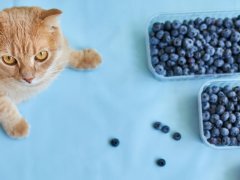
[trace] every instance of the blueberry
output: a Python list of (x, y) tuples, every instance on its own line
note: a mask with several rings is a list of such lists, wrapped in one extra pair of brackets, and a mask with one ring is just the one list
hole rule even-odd
[(232, 127), (232, 123), (228, 121), (225, 121), (223, 124), (224, 127), (230, 130)]
[(208, 140), (211, 136), (211, 134), (209, 130), (204, 130), (204, 135)]
[(240, 120), (237, 119), (235, 123), (234, 122), (234, 126), (240, 128)]
[(192, 39), (186, 38), (185, 38), (183, 42), (183, 46), (187, 49), (188, 49), (192, 48), (194, 43)]
[(221, 38), (218, 42), (218, 46), (224, 48), (225, 47), (225, 43), (223, 39), (222, 41)]
[(236, 119), (240, 121), (240, 112), (235, 112)]
[(212, 32), (216, 32), (217, 28), (215, 25), (211, 25), (210, 27), (209, 25), (209, 31)]
[(226, 63), (222, 66), (222, 70), (225, 72), (230, 72), (231, 66), (232, 65)]
[(207, 29), (207, 25), (204, 23), (202, 23), (199, 28), (202, 32), (203, 31)]
[(237, 136), (239, 133), (239, 128), (237, 127), (232, 127), (230, 131), (231, 136)]
[(202, 19), (198, 17), (198, 19), (197, 17), (194, 21), (194, 24), (198, 26), (199, 25), (204, 21)]
[(157, 22), (153, 24), (152, 28), (154, 32), (156, 32), (163, 29), (163, 24), (158, 22)]
[(232, 87), (228, 85), (227, 85), (223, 87), (223, 92), (226, 93), (230, 92), (232, 89)]
[(236, 95), (237, 95), (235, 91), (232, 91), (228, 92), (227, 96), (230, 98), (236, 97)]
[[(233, 103), (232, 102), (228, 102), (227, 106), (226, 107), (227, 110), (230, 111), (234, 111), (235, 108)], [(235, 116), (235, 115), (234, 114), (234, 116)]]
[(185, 35), (188, 31), (188, 30), (187, 26), (183, 25), (181, 25), (179, 29), (179, 33)]
[(240, 46), (236, 45), (235, 44), (232, 48), (232, 54), (236, 55), (240, 53)]
[(164, 34), (162, 40), (167, 43), (170, 43), (171, 39), (171, 36), (168, 34)]
[(232, 45), (231, 41), (226, 41), (225, 44), (226, 47), (228, 48), (232, 47)]
[(229, 134), (229, 130), (226, 128), (221, 128), (220, 132), (222, 136), (228, 136)]
[(210, 54), (210, 56), (213, 56), (215, 53), (215, 49), (211, 46), (210, 46), (206, 49), (206, 53)]
[(173, 137), (174, 140), (179, 141), (181, 138), (181, 134), (179, 132), (175, 132), (172, 137)]
[(184, 57), (180, 57), (178, 60), (178, 64), (182, 66), (185, 64), (186, 64), (186, 59)]
[(160, 129), (161, 125), (161, 122), (157, 122), (159, 121), (155, 122), (154, 122), (152, 126), (153, 126), (153, 128), (157, 130)]
[(218, 93), (218, 97), (221, 98), (221, 97), (225, 97), (225, 93), (223, 91), (219, 91)]
[(211, 122), (207, 121), (203, 123), (203, 126), (204, 130), (211, 130), (213, 126)]
[(166, 75), (166, 71), (162, 65), (158, 65), (156, 66), (155, 67), (155, 71), (160, 75)]
[(214, 65), (217, 67), (222, 67), (224, 63), (225, 62), (221, 59), (217, 59), (214, 61)]
[(183, 71), (181, 67), (180, 66), (176, 66), (175, 65), (174, 70), (175, 75), (182, 75), (183, 73)]
[(236, 31), (234, 31), (231, 35), (231, 41), (234, 42), (239, 42), (240, 40), (240, 33)]
[(224, 26), (227, 28), (231, 28), (233, 25), (233, 23), (231, 19), (229, 18), (225, 18), (223, 22)]
[(151, 48), (151, 56), (158, 55), (159, 51), (157, 48)]
[(206, 53), (205, 55), (204, 53), (203, 60), (206, 61), (210, 60), (210, 56), (211, 58), (210, 54)]
[(159, 63), (159, 60), (157, 56), (153, 56), (151, 59), (152, 65), (155, 65)]
[(218, 96), (215, 94), (211, 94), (209, 100), (211, 103), (217, 103), (218, 99)]
[(217, 112), (217, 106), (213, 104), (211, 105), (210, 106), (209, 112), (212, 114), (218, 113)]
[(175, 47), (171, 46), (167, 46), (165, 49), (165, 52), (170, 54), (171, 53), (175, 53), (176, 50)]
[(236, 20), (235, 22), (235, 26), (239, 28), (240, 26), (240, 20)]
[(114, 138), (109, 141), (109, 142), (111, 146), (116, 147), (120, 144), (120, 141), (116, 138)]
[(153, 37), (151, 38), (150, 39), (150, 44), (152, 45), (156, 45), (160, 42), (159, 41), (157, 38)]
[(165, 42), (161, 42), (157, 45), (161, 48), (164, 48), (169, 44)]
[(214, 85), (210, 88), (212, 88), (212, 92), (216, 94), (220, 91), (220, 88), (217, 86)]
[(226, 62), (230, 64), (234, 64), (234, 60), (235, 61), (233, 57), (231, 56), (226, 58)]
[(224, 29), (221, 33), (222, 37), (227, 38), (229, 38), (230, 37), (232, 32), (231, 31), (230, 29)]
[(230, 113), (228, 112), (224, 112), (221, 116), (221, 120), (226, 121), (229, 119), (230, 115)]
[(169, 126), (164, 125), (163, 127), (162, 125), (161, 131), (164, 133), (168, 133), (170, 130)]
[(164, 29), (167, 30), (171, 30), (172, 26), (171, 28), (171, 22), (170, 21), (166, 21), (164, 24)]
[(218, 142), (217, 138), (215, 138), (211, 137), (208, 141), (209, 141), (209, 143), (216, 145), (218, 144)]
[(210, 98), (208, 94), (207, 93), (203, 93), (201, 96), (202, 102), (208, 102)]
[(229, 137), (225, 136), (222, 138), (222, 145), (227, 146), (225, 145), (230, 145), (231, 141)]
[(238, 103), (235, 107), (236, 112), (237, 111), (240, 111), (240, 105)]
[(188, 69), (190, 68), (183, 68), (183, 75), (189, 75), (190, 70)]
[(165, 166), (166, 165), (166, 161), (163, 159), (157, 159), (156, 162), (157, 165), (161, 167)]
[(223, 51), (224, 52), (223, 48), (219, 47), (218, 47), (215, 52), (216, 55), (220, 57), (224, 56), (223, 55)]
[(171, 67), (175, 66), (176, 64), (176, 62), (171, 60), (168, 60), (167, 63), (168, 66)]
[(236, 137), (230, 137), (231, 142), (230, 145), (231, 146), (236, 146), (238, 144), (237, 139)]
[(169, 60), (169, 55), (165, 53), (164, 54), (160, 56), (160, 60), (165, 62), (165, 61)]
[(174, 29), (172, 31), (171, 29), (171, 34), (173, 37), (177, 37), (179, 34), (178, 30)]
[(202, 115), (203, 119), (203, 121), (208, 121), (210, 118), (210, 113), (208, 111), (204, 111)]
[(223, 121), (219, 119), (220, 120), (216, 120), (215, 122), (215, 126), (218, 128), (221, 128), (223, 125)]
[(188, 33), (187, 33), (190, 38), (195, 38), (193, 37), (197, 36), (198, 32), (198, 30), (194, 28), (189, 28), (188, 31)]
[(221, 27), (223, 24), (223, 19), (222, 18), (218, 18), (215, 22), (218, 27)]
[(164, 34), (164, 32), (165, 31), (161, 30), (156, 33), (156, 37), (159, 39), (163, 39), (162, 38)]
[(202, 109), (205, 111), (209, 109), (210, 108), (210, 104), (207, 102), (203, 102), (202, 105)]
[(186, 55), (186, 51), (182, 49), (179, 49), (178, 51), (178, 55), (184, 57)]
[(177, 20), (174, 20), (172, 23), (172, 28), (175, 29), (179, 29), (181, 25), (181, 22)]
[(221, 118), (220, 117), (218, 114), (212, 114), (210, 120), (213, 124), (214, 123)]
[(171, 54), (170, 54), (169, 58), (171, 59), (169, 60), (177, 61), (179, 56), (177, 54), (173, 53)]
[(229, 101), (227, 97), (225, 96), (221, 96), (223, 97), (219, 97), (219, 104), (226, 105), (227, 105)]
[(212, 138), (213, 137), (218, 137), (220, 134), (220, 130), (217, 128), (213, 128), (211, 131)]
[(216, 112), (220, 115), (222, 115), (224, 113), (225, 109), (226, 108), (222, 105), (218, 105), (216, 109)]
[(207, 25), (211, 25), (214, 21), (214, 19), (209, 17), (206, 17), (204, 20), (204, 21)]
[(182, 45), (182, 40), (179, 38), (175, 38), (173, 41), (174, 46), (179, 47)]
[(198, 74), (205, 74), (206, 72), (206, 68), (202, 66), (200, 66), (198, 72)]

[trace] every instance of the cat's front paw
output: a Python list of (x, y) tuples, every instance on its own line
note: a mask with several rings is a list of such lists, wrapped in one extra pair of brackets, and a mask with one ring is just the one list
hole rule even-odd
[(28, 136), (29, 132), (29, 126), (27, 122), (22, 118), (22, 119), (18, 121), (15, 125), (12, 126), (12, 128), (6, 130), (9, 135), (10, 136), (14, 138), (23, 138), (27, 136)]
[(73, 62), (71, 63), (72, 67), (79, 69), (93, 69), (97, 67), (101, 62), (101, 56), (95, 50), (91, 49), (85, 49), (83, 50), (78, 52), (74, 52), (72, 55), (72, 58)]

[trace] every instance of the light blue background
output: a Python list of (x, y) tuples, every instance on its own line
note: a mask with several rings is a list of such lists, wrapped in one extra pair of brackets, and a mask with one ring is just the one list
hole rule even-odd
[[(154, 15), (161, 12), (166, 12), (170, 13), (221, 10), (235, 10), (240, 9), (240, 1), (234, 0), (144, 0), (140, 1), (128, 0), (115, 1), (107, 0), (67, 0), (63, 1), (55, 0), (48, 1), (38, 0), (0, 0), (1, 9), (15, 5), (41, 6), (45, 8), (60, 8), (64, 12), (61, 18), (62, 28), (74, 48), (91, 47), (95, 48), (103, 55), (103, 63), (99, 69), (89, 72), (78, 72), (67, 69), (59, 77), (47, 90), (25, 103), (20, 105), (20, 109), (31, 125), (31, 134), (26, 140), (13, 140), (7, 137), (1, 129), (0, 134), (0, 180), (7, 180), (80, 180), (170, 180), (240, 180), (240, 150), (214, 150), (203, 144), (199, 138), (197, 103), (197, 94), (200, 87), (206, 80), (174, 82), (160, 82), (154, 79), (148, 70), (146, 65), (145, 32), (147, 21)], [(169, 125), (174, 130), (180, 131), (183, 136), (182, 141), (176, 142), (168, 135), (152, 130), (151, 123), (157, 119)], [(121, 141), (121, 145), (115, 149), (108, 145), (109, 137), (118, 137)], [(157, 157), (164, 157), (168, 164), (163, 168), (157, 167), (154, 162)]]

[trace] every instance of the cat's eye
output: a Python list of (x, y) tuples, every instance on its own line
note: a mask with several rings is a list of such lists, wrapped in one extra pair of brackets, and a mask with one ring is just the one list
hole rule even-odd
[(35, 56), (35, 60), (36, 60), (41, 62), (47, 59), (48, 57), (48, 52), (46, 51), (42, 51), (40, 52)]
[(5, 64), (10, 65), (14, 65), (18, 62), (17, 61), (14, 57), (5, 55), (3, 57), (2, 55), (2, 60)]

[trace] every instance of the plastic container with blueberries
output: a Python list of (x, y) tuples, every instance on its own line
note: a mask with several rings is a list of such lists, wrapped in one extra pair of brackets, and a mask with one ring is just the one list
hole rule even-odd
[[(236, 79), (232, 80), (214, 80), (206, 82), (201, 88), (198, 95), (198, 106), (199, 116), (199, 120), (200, 136), (203, 142), (207, 145), (213, 148), (218, 149), (229, 149), (240, 148), (240, 144), (238, 140), (238, 144), (232, 145), (225, 145), (217, 144), (219, 145), (212, 144), (208, 141), (206, 136), (204, 134), (204, 129), (203, 125), (204, 121), (203, 122), (203, 117), (202, 112), (203, 114), (202, 103), (202, 94), (205, 89), (211, 87), (215, 86), (220, 87), (225, 87), (226, 85), (232, 88), (234, 88), (238, 86), (240, 89), (240, 81)], [(238, 100), (237, 102), (239, 104), (240, 104)], [(229, 136), (230, 137), (231, 137), (230, 133)], [(218, 136), (221, 137), (221, 136), (222, 135)]]
[(165, 14), (161, 14), (156, 16), (152, 18), (148, 24), (147, 30), (146, 33), (146, 42), (148, 61), (148, 66), (150, 70), (156, 79), (161, 80), (181, 80), (186, 79), (213, 78), (226, 77), (230, 77), (234, 75), (240, 75), (239, 71), (237, 71), (233, 73), (225, 73), (227, 72), (221, 73), (205, 74), (194, 74), (192, 73), (188, 75), (180, 75), (168, 76), (157, 73), (152, 63), (151, 57), (150, 42), (150, 34), (152, 26), (155, 22), (161, 22), (163, 23), (167, 21), (173, 22), (174, 20), (178, 20), (182, 22), (184, 21), (182, 20), (188, 20), (192, 19), (193, 20), (197, 18), (201, 18), (204, 19), (205, 17), (218, 18), (224, 18), (229, 17), (227, 18), (237, 17), (240, 15), (240, 11), (234, 11), (228, 12), (224, 11), (224, 12), (204, 12), (198, 13), (200, 12), (193, 13), (189, 13)]

